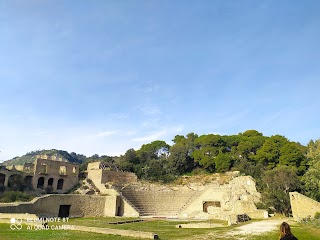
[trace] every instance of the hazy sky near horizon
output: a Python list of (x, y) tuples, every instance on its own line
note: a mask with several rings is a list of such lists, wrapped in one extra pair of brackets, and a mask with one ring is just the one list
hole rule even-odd
[(0, 0), (0, 160), (6, 160), (39, 149), (59, 149), (83, 154), (120, 155), (130, 148), (139, 149), (141, 145), (156, 140), (165, 140), (169, 145), (176, 134), (185, 135), (190, 132), (201, 134), (217, 133), (222, 135), (237, 134), (249, 129), (255, 129), (267, 136), (280, 134), (291, 140), (305, 144), (311, 139), (320, 139), (319, 125), (320, 121), (319, 93), (320, 83), (320, 1), (255, 1), (237, 0), (219, 1), (145, 0), (101, 1), (29, 0)]

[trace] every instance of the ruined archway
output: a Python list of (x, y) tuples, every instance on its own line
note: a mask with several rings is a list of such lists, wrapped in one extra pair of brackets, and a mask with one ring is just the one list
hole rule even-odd
[(25, 189), (25, 185), (23, 181), (22, 176), (17, 174), (14, 174), (10, 176), (8, 180), (8, 187), (15, 191), (19, 190), (22, 191)]
[(44, 177), (40, 177), (38, 180), (37, 184), (37, 188), (43, 189), (44, 185)]
[(53, 185), (54, 178), (53, 180), (53, 178), (49, 178), (48, 181), (48, 186), (52, 187)]
[(62, 190), (63, 188), (64, 179), (59, 179), (57, 183), (57, 190)]
[(31, 176), (29, 175), (25, 177), (25, 183), (27, 187), (31, 188), (32, 186), (32, 184), (33, 176)]
[(1, 173), (0, 174), (0, 186), (4, 186), (5, 182), (6, 175)]

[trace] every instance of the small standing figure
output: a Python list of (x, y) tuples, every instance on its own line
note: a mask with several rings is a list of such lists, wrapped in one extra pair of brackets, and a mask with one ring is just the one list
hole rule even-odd
[(280, 240), (298, 240), (291, 232), (291, 230), (289, 224), (285, 222), (283, 222), (280, 226)]

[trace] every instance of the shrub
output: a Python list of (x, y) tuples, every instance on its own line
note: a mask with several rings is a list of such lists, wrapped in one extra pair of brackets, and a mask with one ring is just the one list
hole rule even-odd
[(91, 179), (87, 179), (87, 181), (90, 185), (91, 184), (93, 183)]
[(320, 219), (320, 212), (316, 212), (314, 216), (315, 219)]
[[(258, 209), (267, 209), (266, 205), (264, 203), (260, 202), (256, 203), (257, 210)], [(269, 211), (268, 212), (269, 214)]]
[(48, 194), (54, 193), (53, 192), (53, 187), (52, 186), (48, 186), (45, 188), (45, 192)]
[(84, 187), (83, 185), (83, 189), (87, 190), (88, 188), (89, 190), (89, 186), (85, 185)]
[(0, 192), (4, 192), (6, 189), (7, 188), (3, 185), (0, 185)]
[(18, 192), (8, 191), (7, 193), (6, 191), (0, 199), (0, 202), (6, 202), (4, 203), (19, 201), (30, 201), (33, 197), (33, 196), (25, 194), (26, 193)]

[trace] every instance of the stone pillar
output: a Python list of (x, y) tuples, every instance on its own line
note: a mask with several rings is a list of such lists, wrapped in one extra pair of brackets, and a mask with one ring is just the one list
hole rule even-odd
[(54, 178), (53, 179), (53, 185), (52, 183), (53, 192), (56, 192), (57, 190), (57, 182), (58, 180)]
[(9, 176), (10, 178), (9, 174), (6, 174), (5, 177), (4, 186), (7, 187), (8, 186)]
[(48, 178), (44, 177), (43, 191), (44, 190), (47, 188), (48, 184)]

